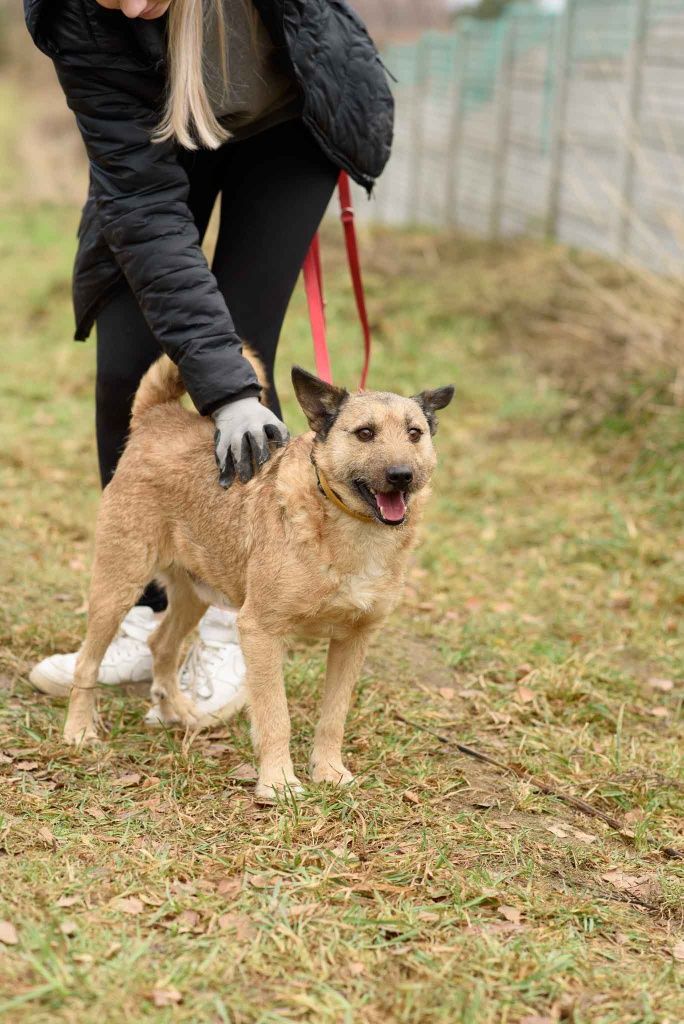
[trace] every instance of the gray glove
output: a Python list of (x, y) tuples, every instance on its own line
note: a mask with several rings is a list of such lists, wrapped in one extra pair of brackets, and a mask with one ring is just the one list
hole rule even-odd
[(229, 487), (237, 475), (242, 482), (250, 480), (258, 468), (270, 458), (269, 441), (278, 447), (285, 445), (290, 437), (287, 428), (274, 414), (255, 397), (247, 397), (223, 405), (211, 414), (216, 428), (214, 441), (216, 459), (220, 474), (218, 483), (225, 488)]

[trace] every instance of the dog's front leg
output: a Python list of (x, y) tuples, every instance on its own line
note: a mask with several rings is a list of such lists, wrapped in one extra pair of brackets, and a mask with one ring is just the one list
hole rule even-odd
[(354, 779), (342, 762), (342, 744), (346, 719), (353, 688), (360, 674), (368, 647), (371, 631), (363, 628), (345, 639), (334, 639), (330, 641), (320, 717), (315, 733), (312, 754), (310, 760), (310, 774), (314, 782), (331, 782), (342, 786), (349, 783)]
[(290, 754), (290, 723), (283, 674), (284, 643), (282, 639), (267, 632), (243, 609), (238, 620), (240, 641), (247, 669), (246, 680), (253, 745), (259, 761), (259, 774), (255, 794), (259, 801), (272, 801), (278, 793), (286, 790), (301, 792), (302, 787), (294, 772)]

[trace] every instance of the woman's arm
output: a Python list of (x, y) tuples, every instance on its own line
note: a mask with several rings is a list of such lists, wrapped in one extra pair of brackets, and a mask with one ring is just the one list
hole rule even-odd
[(198, 233), (188, 206), (189, 183), (172, 142), (154, 143), (150, 140), (159, 116), (159, 75), (108, 66), (101, 67), (79, 62), (78, 67), (58, 56), (53, 60), (70, 108), (74, 111), (90, 160), (92, 186), (103, 236), (124, 273), (161, 348), (177, 363), (192, 400), (200, 412), (207, 415), (229, 400), (260, 394), (253, 369), (241, 354), (241, 345), (229, 312), (200, 247)]

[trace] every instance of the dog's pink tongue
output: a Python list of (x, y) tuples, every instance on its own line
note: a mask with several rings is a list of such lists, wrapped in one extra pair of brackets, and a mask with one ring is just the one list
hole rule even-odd
[(393, 493), (375, 493), (376, 501), (381, 514), (386, 521), (393, 522), (397, 522), (403, 519), (406, 512), (406, 504), (402, 492), (395, 492)]

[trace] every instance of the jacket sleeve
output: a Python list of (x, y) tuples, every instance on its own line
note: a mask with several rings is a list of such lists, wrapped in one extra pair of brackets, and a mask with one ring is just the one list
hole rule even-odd
[(234, 398), (260, 394), (254, 370), (242, 355), (241, 344), (227, 307), (201, 249), (198, 232), (188, 205), (189, 181), (172, 142), (153, 143), (150, 138), (159, 117), (157, 75), (145, 82), (145, 72), (132, 73), (130, 69), (87, 65), (74, 66), (55, 57), (54, 63), (69, 106), (73, 110), (90, 159), (92, 188), (103, 237), (122, 270), (159, 345), (178, 366), (190, 397), (202, 415)]

